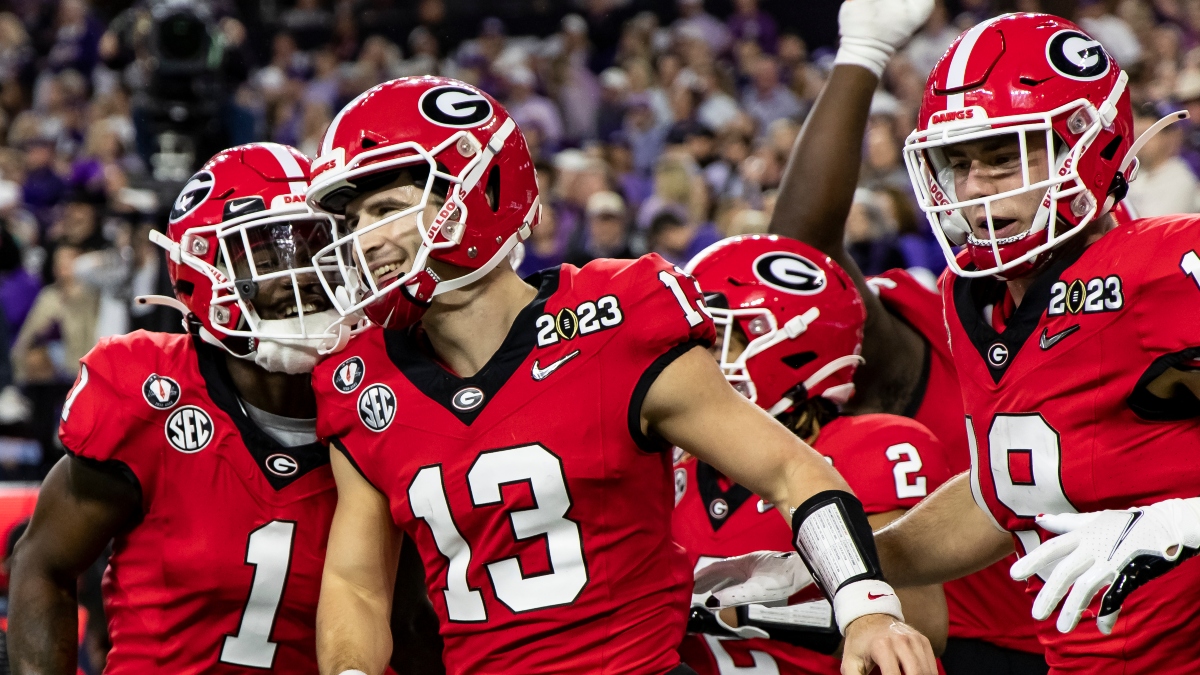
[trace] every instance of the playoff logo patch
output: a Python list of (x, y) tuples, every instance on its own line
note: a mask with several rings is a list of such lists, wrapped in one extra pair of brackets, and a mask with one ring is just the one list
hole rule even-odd
[(340, 392), (348, 394), (356, 390), (363, 380), (365, 369), (364, 363), (360, 357), (355, 356), (346, 360), (335, 369), (333, 377), (333, 386)]
[(158, 410), (167, 410), (174, 406), (179, 400), (181, 393), (181, 388), (172, 378), (161, 376), (155, 373), (150, 375), (144, 383), (142, 390), (145, 399), (150, 406)]

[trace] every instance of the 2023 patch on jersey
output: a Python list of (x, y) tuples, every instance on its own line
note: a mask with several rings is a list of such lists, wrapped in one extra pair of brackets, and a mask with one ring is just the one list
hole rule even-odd
[[(1140, 220), (1107, 233), (1081, 252), (1065, 253), (1032, 286), (999, 335), (983, 317), (982, 308), (1002, 293), (993, 280), (948, 279), (943, 291), (952, 344), (964, 393), (965, 410), (976, 447), (972, 476), (976, 499), (1001, 528), (1015, 533), (1019, 550), (1031, 550), (1051, 535), (1035, 527), (1034, 518), (1041, 513), (1086, 512), (1147, 504), (1174, 497), (1194, 497), (1200, 481), (1200, 406), (1189, 393), (1165, 402), (1146, 393), (1144, 386), (1171, 366), (1189, 362), (1200, 354), (1200, 262), (1194, 249), (1200, 241), (1200, 218), (1183, 216)], [(1112, 636), (1102, 636), (1087, 617), (1073, 633), (1061, 635), (1051, 619), (1038, 625), (1053, 673), (1192, 673), (1200, 661), (1200, 604), (1186, 601), (1200, 585), (1200, 564), (1193, 560), (1128, 597)]]
[(640, 406), (650, 385), (669, 363), (695, 346), (712, 344), (715, 332), (694, 282), (653, 253), (636, 261), (598, 260), (580, 269), (567, 265), (530, 277), (539, 294), (518, 316), (502, 346), (478, 374), (462, 379), (432, 360), (418, 332), (372, 330), (353, 340), (345, 352), (318, 367), (313, 377), (318, 396), (318, 433), (344, 452), (372, 485), (388, 497), (393, 521), (415, 541), (425, 563), (429, 595), (440, 618), (448, 673), (664, 673), (677, 665), (692, 577), (682, 550), (670, 540), (673, 487), (669, 451), (640, 432)]
[[(823, 428), (814, 445), (848, 481), (869, 515), (910, 508), (950, 478), (945, 446), (924, 426), (908, 418), (891, 415), (873, 414), (838, 418)], [(778, 511), (745, 488), (729, 482), (707, 465), (690, 458), (676, 468), (677, 504), (672, 521), (676, 541), (687, 549), (690, 563), (697, 568), (710, 560), (762, 550), (789, 550), (792, 546), (792, 530)], [(747, 672), (798, 675), (839, 675), (842, 661), (804, 648), (765, 639), (731, 640), (688, 634), (680, 650), (685, 662), (701, 675), (734, 675)], [(796, 600), (810, 600), (790, 609), (816, 621), (832, 617), (832, 608), (815, 587), (811, 587), (811, 601), (807, 595)]]
[[(952, 474), (962, 473), (970, 467), (972, 453), (962, 415), (962, 392), (947, 333), (941, 295), (921, 283), (904, 269), (892, 269), (868, 281), (888, 310), (903, 320), (923, 337), (928, 347), (927, 368), (915, 407), (905, 413), (928, 427), (948, 448)], [(1044, 651), (1037, 637), (1037, 629), (1032, 616), (1032, 597), (1025, 593), (1021, 584), (1012, 580), (1007, 571), (1017, 558), (1013, 554), (977, 573), (943, 584), (949, 617), (949, 637), (982, 640), (1005, 648), (1040, 654)]]
[(80, 377), (64, 405), (60, 436), (66, 449), (81, 460), (114, 464), (138, 483), (143, 497), (143, 518), (128, 532), (117, 537), (103, 587), (112, 645), (104, 673), (315, 673), (315, 615), (329, 525), (337, 498), (325, 448), (318, 444), (285, 449), (254, 426), (241, 410), (221, 352), (191, 337), (141, 332), (103, 340), (83, 360)]

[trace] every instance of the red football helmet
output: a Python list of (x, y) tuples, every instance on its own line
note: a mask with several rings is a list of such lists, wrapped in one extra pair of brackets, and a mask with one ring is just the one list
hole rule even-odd
[[(820, 395), (842, 405), (854, 394), (853, 375), (859, 363), (866, 311), (850, 276), (827, 256), (799, 241), (773, 235), (749, 235), (727, 238), (708, 247), (689, 262), (685, 270), (698, 280), (716, 325), (723, 328), (720, 365), (726, 379), (751, 400), (775, 417), (807, 399)], [(748, 344), (736, 358), (729, 358), (734, 326), (740, 329)]]
[[(904, 156), (915, 191), (953, 272), (967, 277), (995, 275), (1014, 279), (1036, 269), (1045, 254), (1103, 215), (1125, 196), (1132, 169), (1134, 128), (1126, 75), (1101, 45), (1068, 20), (1042, 14), (1007, 14), (976, 25), (958, 38), (935, 67), (928, 80), (916, 130), (906, 140)], [(1007, 136), (1019, 145), (1022, 174), (1022, 187), (963, 201), (956, 198), (954, 172), (944, 151), (949, 145)], [(992, 213), (993, 203), (1027, 192), (1044, 193), (1030, 230), (998, 239)], [(961, 208), (983, 205), (990, 237), (975, 238)], [(1049, 162), (1048, 178), (1030, 175), (1029, 149), (1044, 144)], [(974, 269), (963, 270), (952, 248), (965, 243)]]
[[(318, 257), (332, 272), (321, 274), (322, 283), (337, 309), (346, 315), (363, 309), (373, 322), (388, 328), (401, 328), (418, 321), (435, 295), (468, 285), (491, 271), (539, 223), (539, 197), (533, 163), (524, 138), (503, 107), (489, 95), (468, 84), (447, 78), (427, 76), (403, 78), (380, 84), (356, 98), (338, 113), (324, 135), (308, 198), (314, 208), (342, 216), (348, 203), (359, 195), (385, 186), (405, 168), (428, 171), (420, 203), (353, 231), (341, 233)], [(422, 241), (409, 272), (378, 285), (360, 237), (415, 213)], [(441, 280), (428, 266), (429, 259), (472, 270), (460, 278)], [(425, 206), (444, 199), (431, 223), (424, 222)]]
[[(201, 337), (239, 356), (248, 357), (258, 351), (261, 339), (296, 341), (329, 351), (348, 338), (349, 330), (340, 316), (331, 310), (317, 278), (312, 256), (332, 241), (333, 225), (330, 216), (315, 213), (305, 204), (310, 161), (296, 149), (273, 143), (254, 143), (225, 150), (210, 159), (185, 185), (170, 211), (167, 234), (152, 232), (152, 240), (168, 251), (168, 272), (179, 301), (200, 325)], [(283, 287), (271, 282), (285, 278)]]

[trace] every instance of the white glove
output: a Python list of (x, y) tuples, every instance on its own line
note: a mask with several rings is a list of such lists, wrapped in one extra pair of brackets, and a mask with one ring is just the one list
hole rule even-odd
[(1066, 633), (1075, 628), (1083, 612), (1098, 592), (1106, 586), (1097, 620), (1098, 629), (1105, 634), (1111, 634), (1124, 598), (1147, 582), (1169, 571), (1200, 549), (1200, 498), (1168, 500), (1140, 508), (1079, 514), (1043, 515), (1035, 519), (1040, 527), (1060, 535), (1039, 546), (1012, 566), (1010, 573), (1014, 579), (1024, 580), (1058, 562), (1033, 605), (1033, 618), (1040, 620), (1048, 618), (1063, 597), (1067, 595), (1056, 624), (1059, 632)]
[(711, 608), (735, 606), (754, 603), (759, 604), (783, 602), (796, 593), (815, 582), (798, 552), (759, 551), (715, 561), (696, 572), (694, 594), (712, 593), (707, 605)]
[(848, 64), (862, 66), (873, 72), (877, 77), (881, 76), (890, 58), (928, 19), (934, 6), (934, 0), (845, 0), (839, 11), (839, 26), (840, 44), (834, 64)]

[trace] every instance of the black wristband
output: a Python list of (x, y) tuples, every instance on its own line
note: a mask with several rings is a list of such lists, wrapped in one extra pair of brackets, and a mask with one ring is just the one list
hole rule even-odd
[[(769, 615), (796, 611), (795, 606), (784, 608), (768, 608), (756, 606), (740, 606), (736, 608), (739, 625), (751, 626), (766, 631), (771, 640), (777, 641), (804, 648), (819, 653), (829, 655), (835, 653), (843, 638), (833, 617), (832, 608), (829, 609), (829, 618), (823, 625), (813, 622), (796, 622), (781, 616), (773, 617)], [(758, 614), (757, 618), (751, 618), (751, 614)], [(752, 611), (750, 607), (755, 607), (758, 611)]]
[(792, 512), (793, 543), (819, 587), (830, 601), (841, 587), (856, 581), (870, 579), (884, 581), (872, 530), (861, 502), (851, 493), (840, 490), (827, 490), (814, 495)]

